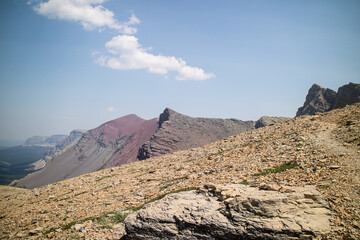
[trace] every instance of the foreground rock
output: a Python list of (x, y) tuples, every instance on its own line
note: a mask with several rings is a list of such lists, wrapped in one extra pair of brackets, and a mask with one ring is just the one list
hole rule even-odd
[(125, 221), (126, 233), (126, 239), (309, 239), (323, 236), (330, 231), (330, 224), (329, 219), (331, 214), (327, 203), (314, 186), (283, 188), (265, 184), (261, 184), (259, 188), (239, 184), (227, 185), (216, 185), (209, 184), (194, 191), (183, 192), (169, 195), (162, 199), (150, 204), (138, 212), (128, 216)]

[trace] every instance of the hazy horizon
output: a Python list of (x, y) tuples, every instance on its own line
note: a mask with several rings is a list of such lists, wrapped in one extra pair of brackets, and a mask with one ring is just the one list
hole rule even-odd
[(297, 110), (304, 102), (308, 89), (315, 83), (335, 91), (341, 86), (350, 82), (360, 83), (360, 1), (321, 0), (309, 1), (260, 0), (256, 1), (165, 1), (65, 0), (36, 1), (6, 0), (0, 2), (0, 24), (2, 31), (0, 35), (0, 146), (10, 142), (20, 144), (28, 137), (70, 133), (74, 129), (92, 129), (107, 121), (130, 114), (135, 114), (145, 119), (157, 117), (167, 107), (186, 115), (194, 117), (235, 118), (242, 120), (256, 120), (262, 116), (277, 116), (294, 117)]

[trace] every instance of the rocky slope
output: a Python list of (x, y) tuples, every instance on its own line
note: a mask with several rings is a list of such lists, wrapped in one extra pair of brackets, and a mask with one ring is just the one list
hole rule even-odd
[(225, 138), (234, 135), (254, 129), (254, 121), (244, 121), (233, 119), (198, 118), (190, 117), (179, 113), (173, 110), (166, 108), (159, 118), (159, 130), (152, 136), (150, 140), (141, 147), (138, 154), (138, 159), (143, 160), (152, 157), (174, 152), (176, 151), (188, 149), (205, 145)]
[(56, 156), (50, 161), (46, 165), (42, 170), (31, 174), (22, 179), (15, 181), (10, 185), (31, 188), (51, 183), (73, 177), (83, 174), (96, 171), (105, 168), (131, 162), (136, 161), (137, 151), (143, 143), (149, 140), (152, 135), (156, 132), (158, 124), (156, 118), (151, 120), (145, 120), (135, 115), (128, 115), (103, 124), (97, 128), (90, 130), (83, 134), (80, 140), (72, 147), (68, 149), (61, 154)]
[(313, 115), (317, 113), (325, 112), (351, 104), (358, 102), (360, 102), (360, 84), (352, 83), (343, 86), (339, 88), (337, 92), (327, 88), (324, 88), (316, 84), (313, 85), (309, 90), (305, 101), (303, 106), (298, 109), (296, 116), (309, 115)]
[(1, 238), (20, 239), (52, 239), (74, 239), (84, 237), (88, 239), (118, 239), (125, 234), (124, 224), (120, 223), (126, 214), (137, 209), (143, 204), (177, 190), (201, 186), (208, 182), (217, 185), (233, 183), (255, 186), (270, 186), (275, 185), (284, 188), (315, 186), (325, 199), (332, 214), (329, 219), (330, 231), (327, 235), (327, 239), (360, 239), (360, 233), (360, 137), (360, 103), (319, 115), (300, 117), (234, 136), (199, 148), (182, 151), (99, 171), (38, 188), (17, 192), (0, 187), (0, 234)]
[(46, 147), (55, 147), (55, 145), (64, 140), (67, 136), (65, 135), (54, 135), (50, 136), (35, 136), (28, 138), (22, 146), (27, 147), (33, 146)]

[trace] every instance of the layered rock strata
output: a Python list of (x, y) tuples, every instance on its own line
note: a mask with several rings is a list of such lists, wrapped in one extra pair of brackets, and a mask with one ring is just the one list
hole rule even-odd
[(129, 216), (125, 220), (126, 235), (125, 239), (310, 239), (325, 236), (330, 230), (330, 224), (329, 219), (331, 214), (326, 201), (314, 186), (298, 187), (282, 187), (263, 183), (258, 187), (250, 187), (239, 184), (225, 185), (217, 185), (207, 184), (195, 191), (189, 191), (169, 195), (162, 199), (148, 205), (143, 209)]

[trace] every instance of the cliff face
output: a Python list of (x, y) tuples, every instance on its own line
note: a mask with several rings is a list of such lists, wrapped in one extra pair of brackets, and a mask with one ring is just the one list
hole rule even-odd
[(349, 105), (355, 103), (360, 102), (360, 84), (350, 83), (348, 84), (343, 86), (339, 88), (333, 105), (332, 108), (333, 109), (344, 107), (347, 105)]
[(298, 109), (296, 116), (309, 115), (313, 115), (317, 113), (321, 113), (325, 112), (348, 105), (358, 102), (360, 102), (360, 84), (350, 83), (339, 88), (337, 92), (327, 88), (324, 88), (316, 84), (313, 85), (309, 90), (305, 101), (303, 106)]
[(202, 146), (212, 142), (226, 138), (230, 136), (254, 129), (254, 121), (242, 121), (234, 119), (197, 118), (193, 118), (179, 113), (168, 108), (166, 108), (159, 118), (159, 130), (152, 136), (150, 140), (141, 147), (138, 154), (138, 159), (143, 160), (151, 157), (196, 147)]
[(85, 132), (76, 144), (47, 162), (46, 166), (41, 170), (12, 183), (14, 185), (31, 188), (47, 184), (92, 172), (105, 168), (131, 162), (136, 161), (137, 151), (156, 131), (158, 127), (157, 119), (145, 120), (135, 115), (128, 115), (103, 124), (97, 128)]
[(315, 113), (319, 113), (329, 111), (334, 103), (336, 95), (336, 92), (330, 89), (326, 88), (324, 88), (316, 84), (314, 84), (309, 90), (307, 95), (306, 98), (304, 105), (297, 110), (296, 116), (307, 115), (314, 115)]
[(46, 147), (55, 147), (55, 145), (64, 140), (67, 136), (65, 135), (54, 135), (50, 136), (35, 136), (28, 138), (22, 146), (27, 147), (33, 146)]

